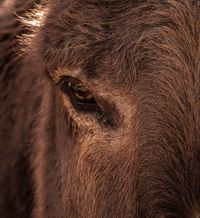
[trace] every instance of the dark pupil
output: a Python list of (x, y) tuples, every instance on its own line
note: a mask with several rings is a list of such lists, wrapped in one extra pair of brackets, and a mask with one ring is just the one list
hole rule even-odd
[(112, 120), (110, 120), (102, 109), (98, 104), (90, 91), (85, 87), (81, 81), (76, 78), (72, 77), (63, 77), (57, 84), (60, 88), (62, 92), (68, 96), (71, 102), (71, 103), (76, 110), (80, 112), (92, 113), (96, 115), (97, 120), (102, 122), (104, 124), (113, 126)]
[(81, 103), (96, 104), (96, 102), (91, 93), (88, 89), (83, 86), (83, 85), (79, 80), (73, 79), (74, 80), (69, 80), (68, 83), (68, 87), (71, 94), (72, 95), (73, 95), (76, 100), (77, 101)]
[(84, 100), (84, 99), (88, 99), (87, 100), (92, 98), (92, 96), (90, 92), (84, 87), (80, 84), (74, 84), (76, 85), (71, 85), (71, 89), (77, 97)]

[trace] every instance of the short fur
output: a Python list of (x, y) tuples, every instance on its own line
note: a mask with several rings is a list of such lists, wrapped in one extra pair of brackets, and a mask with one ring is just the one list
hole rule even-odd
[[(200, 14), (199, 1), (185, 0), (76, 0), (54, 0), (34, 3), (34, 1), (13, 1), (5, 0), (0, 2), (0, 55), (1, 59), (0, 88), (0, 141), (1, 145), (0, 149), (0, 213), (2, 217), (31, 217), (42, 218), (46, 217), (95, 218), (105, 217), (164, 218), (170, 217), (183, 218), (196, 218), (200, 216), (200, 76), (199, 54)], [(100, 121), (92, 114), (84, 114), (75, 110), (69, 100), (54, 83), (63, 75), (76, 76), (87, 85), (95, 96), (100, 96), (104, 101), (105, 114), (112, 120), (114, 125), (108, 125)], [(16, 34), (21, 45), (22, 56), (17, 54)], [(24, 15), (25, 11), (35, 8)]]

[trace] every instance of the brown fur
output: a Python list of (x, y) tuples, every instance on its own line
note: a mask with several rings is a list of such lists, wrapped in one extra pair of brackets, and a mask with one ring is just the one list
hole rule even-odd
[[(198, 1), (186, 0), (131, 0), (66, 0), (45, 1), (21, 20), (28, 26), (26, 34), (16, 31), (21, 37), (24, 56), (7, 61), (4, 51), (12, 51), (7, 49), (5, 41), (0, 40), (0, 47), (4, 49), (0, 53), (4, 61), (0, 76), (2, 106), (0, 110), (1, 148), (0, 164), (5, 166), (0, 171), (0, 185), (6, 187), (5, 191), (1, 188), (0, 208), (5, 217), (13, 217), (9, 211), (13, 210), (16, 217), (29, 217), (31, 212), (33, 217), (70, 217), (79, 218), (121, 217), (150, 218), (158, 217), (195, 218), (199, 216), (200, 201), (200, 77), (199, 56), (200, 10)], [(64, 75), (78, 77), (99, 101), (105, 112), (105, 116), (112, 120), (112, 126), (100, 120), (93, 114), (79, 112), (74, 108), (69, 99), (55, 84)], [(12, 43), (13, 38), (9, 38), (8, 43)], [(7, 68), (18, 64), (16, 68)], [(5, 80), (6, 74), (11, 75)], [(0, 33), (5, 30), (0, 27)], [(20, 196), (23, 189), (25, 194)], [(17, 178), (18, 182), (12, 183)]]

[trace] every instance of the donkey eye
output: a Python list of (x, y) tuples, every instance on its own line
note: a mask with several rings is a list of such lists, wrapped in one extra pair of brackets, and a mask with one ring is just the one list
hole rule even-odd
[(81, 81), (76, 78), (72, 77), (65, 77), (61, 79), (61, 81), (60, 86), (63, 93), (67, 94), (69, 97), (71, 102), (76, 109), (81, 111), (88, 111), (97, 110), (98, 108), (96, 101), (92, 94), (84, 85)]
[(78, 81), (71, 81), (73, 82), (68, 82), (68, 86), (71, 92), (74, 96), (75, 98), (76, 96), (77, 100), (89, 103), (94, 103), (94, 99), (92, 95), (89, 91), (90, 90), (85, 89), (87, 88), (82, 85), (84, 84), (82, 84)]
[[(76, 110), (80, 112), (92, 113), (96, 117), (97, 121), (104, 125), (113, 127), (114, 125), (112, 118), (108, 116), (108, 114), (104, 111), (102, 107), (99, 106), (94, 97), (87, 87), (78, 79), (73, 77), (67, 76), (63, 76), (57, 83), (57, 85), (64, 94), (67, 95), (71, 102), (71, 103)], [(105, 102), (104, 105), (105, 107)]]

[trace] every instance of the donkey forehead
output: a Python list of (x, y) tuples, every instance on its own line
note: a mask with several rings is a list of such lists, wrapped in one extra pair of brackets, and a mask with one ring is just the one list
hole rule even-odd
[[(187, 59), (192, 56), (190, 52), (194, 54), (197, 47), (193, 39), (191, 30), (195, 31), (194, 18), (191, 11), (192, 1), (179, 2), (175, 1), (130, 1), (70, 1), (55, 3), (51, 9), (44, 25), (41, 39), (44, 44), (44, 48), (42, 54), (51, 66), (65, 68), (78, 68), (89, 77), (104, 77), (111, 78), (113, 82), (117, 82), (133, 85), (137, 77), (148, 71), (159, 71), (163, 69), (169, 69), (173, 66), (178, 65), (180, 69), (177, 68), (181, 74), (181, 68), (184, 68)], [(179, 63), (176, 62), (179, 57)]]

